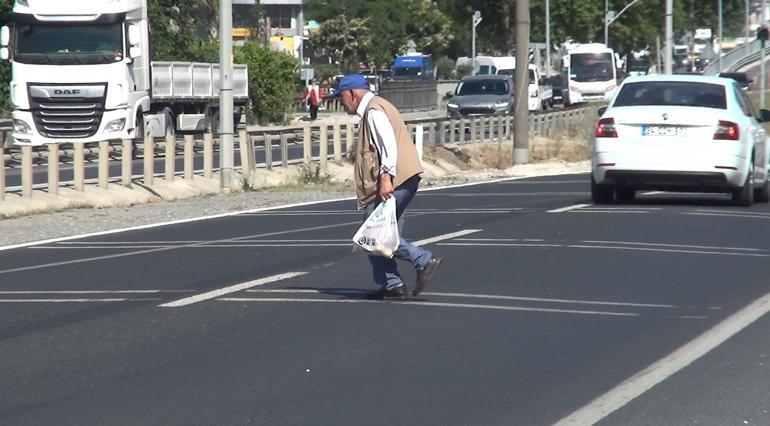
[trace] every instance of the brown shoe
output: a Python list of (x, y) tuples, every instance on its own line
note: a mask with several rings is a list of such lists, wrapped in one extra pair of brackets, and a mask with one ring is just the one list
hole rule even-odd
[(443, 259), (440, 257), (432, 256), (427, 265), (423, 268), (417, 271), (417, 280), (415, 288), (413, 291), (413, 295), (416, 296), (420, 294), (424, 289), (428, 282), (432, 276), (439, 268)]
[(403, 300), (407, 298), (407, 289), (403, 283), (395, 287), (390, 290), (380, 289), (370, 292), (366, 294), (366, 299), (373, 300)]

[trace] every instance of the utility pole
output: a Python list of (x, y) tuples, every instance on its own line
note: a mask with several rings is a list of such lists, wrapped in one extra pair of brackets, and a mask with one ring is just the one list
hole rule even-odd
[(609, 17), (608, 19), (609, 11), (608, 0), (604, 0), (604, 12), (603, 16), (604, 22), (604, 43), (606, 47), (608, 44), (608, 30), (609, 26), (608, 23)]
[(765, 50), (767, 34), (766, 29), (767, 22), (766, 9), (766, 0), (761, 0), (761, 20), (760, 25), (761, 37), (760, 35), (761, 43), (760, 78), (760, 109), (766, 109), (766, 86), (767, 80), (765, 58)]
[(550, 76), (551, 66), (551, 62), (550, 39), (550, 3), (549, 5), (550, 0), (545, 0), (546, 18), (545, 40), (546, 48), (546, 76)]
[(222, 188), (229, 188), (233, 186), (234, 151), (233, 136), (233, 89), (232, 72), (233, 66), (232, 49), (232, 1), (220, 1), (220, 29), (219, 33), (220, 39), (220, 121), (219, 129), (220, 135), (220, 166), (221, 180), (220, 184)]
[(673, 0), (666, 0), (665, 29), (664, 64), (664, 74), (672, 74), (672, 61), (673, 39)]
[(529, 64), (528, 57), (530, 23), (529, 0), (516, 0), (516, 33), (515, 48), (516, 63), (514, 89), (514, 98), (515, 104), (514, 117), (513, 164), (525, 164), (529, 162), (528, 99)]
[(719, 27), (718, 32), (719, 42), (718, 65), (718, 71), (721, 72), (722, 70), (722, 59), (723, 51), (722, 53), (723, 35), (723, 13), (722, 0), (718, 0), (718, 25)]
[(480, 11), (475, 11), (472, 17), (472, 58), (471, 56), (473, 68), (472, 75), (476, 74), (476, 42), (476, 27), (482, 20)]

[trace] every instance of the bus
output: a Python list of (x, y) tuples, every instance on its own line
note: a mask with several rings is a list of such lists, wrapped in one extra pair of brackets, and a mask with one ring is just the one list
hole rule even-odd
[(600, 43), (578, 45), (569, 51), (562, 61), (563, 82), (565, 81), (565, 105), (596, 101), (607, 102), (611, 100), (617, 88), (617, 73), (616, 56), (613, 50)]

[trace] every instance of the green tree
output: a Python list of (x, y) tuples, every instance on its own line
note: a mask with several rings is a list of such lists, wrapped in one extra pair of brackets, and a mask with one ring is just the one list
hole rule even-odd
[(306, 9), (308, 18), (324, 23), (344, 15), (351, 19), (365, 19), (370, 39), (376, 41), (370, 44), (363, 54), (362, 62), (381, 64), (390, 64), (396, 55), (405, 51), (408, 41), (413, 40), (417, 45), (418, 50), (428, 53), (438, 53), (447, 47), (453, 39), (453, 24), (430, 0), (307, 0)]
[(371, 32), (368, 26), (368, 18), (350, 18), (343, 14), (323, 22), (318, 32), (311, 35), (312, 44), (322, 53), (329, 56), (334, 62), (340, 64), (345, 70), (354, 70), (359, 62), (368, 63), (368, 55), (372, 48)]
[(236, 50), (234, 55), (236, 62), (248, 65), (249, 73), (249, 91), (252, 102), (252, 112), (260, 122), (283, 122), (292, 104), (292, 97), (295, 92), (298, 69), (298, 63), (294, 57), (285, 53), (272, 51), (256, 42), (247, 42)]
[(201, 19), (200, 12), (201, 0), (148, 0), (148, 11), (152, 41), (152, 47), (154, 51), (153, 59), (168, 61), (195, 61), (202, 60), (199, 56), (201, 52), (201, 47), (205, 42), (196, 35), (196, 31), (201, 25)]

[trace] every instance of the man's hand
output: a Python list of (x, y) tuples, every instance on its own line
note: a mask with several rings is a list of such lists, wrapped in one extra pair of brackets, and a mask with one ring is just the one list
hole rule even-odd
[(394, 191), (392, 180), (392, 176), (387, 173), (383, 173), (379, 175), (378, 190), (378, 194), (380, 199), (384, 201), (388, 200), (392, 195)]

